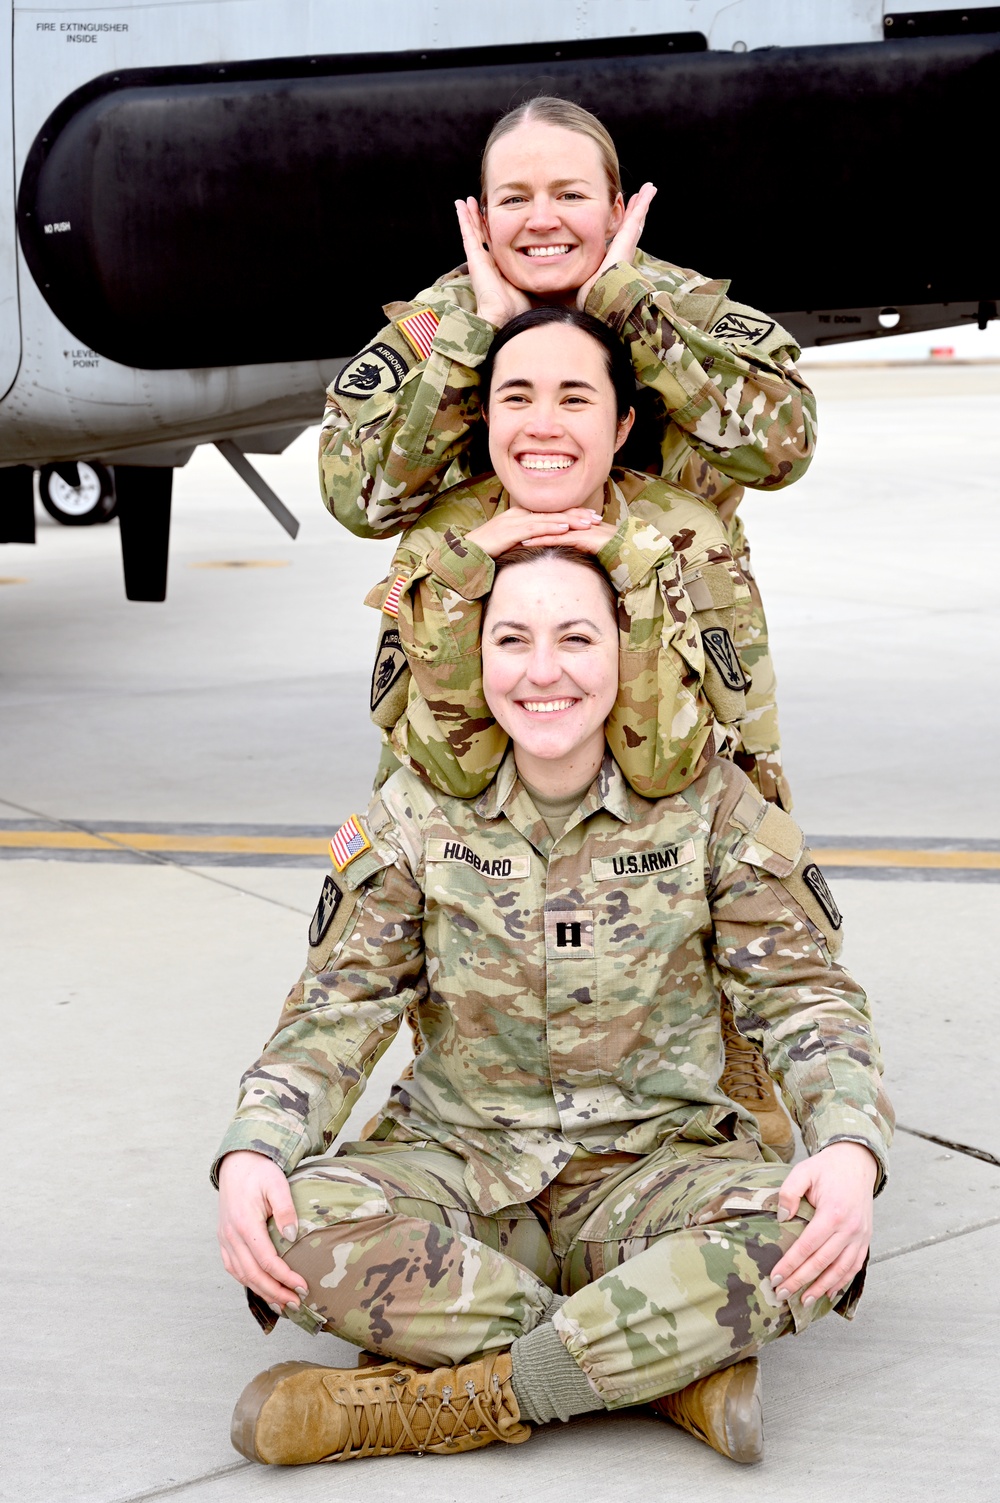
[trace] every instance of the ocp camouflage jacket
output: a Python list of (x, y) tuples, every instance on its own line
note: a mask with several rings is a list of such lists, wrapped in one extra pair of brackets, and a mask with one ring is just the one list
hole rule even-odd
[(310, 933), (309, 963), (289, 995), (272, 1039), (243, 1079), (238, 1109), (217, 1155), (242, 1148), (266, 1154), (285, 1171), (329, 1148), (411, 1002), (415, 1004), (423, 1048), (387, 1102), (377, 1134), (442, 1143), (466, 1159), (465, 1179), (476, 1204), (487, 1214), (532, 1198), (555, 1177), (576, 1148), (648, 1154), (668, 1140), (698, 1144), (710, 1155), (735, 1151), (757, 1138), (756, 1122), (719, 1090), (723, 1057), (719, 988), (732, 999), (738, 1028), (761, 1046), (812, 1153), (839, 1139), (864, 1143), (884, 1167), (893, 1117), (881, 1088), (880, 1057), (864, 993), (834, 959), (840, 918), (832, 897), (789, 814), (765, 803), (737, 767), (717, 759), (685, 793), (650, 802), (632, 792), (611, 756), (555, 841), (518, 778), (512, 752), (476, 802), (441, 797), (414, 772), (402, 768), (334, 843), (346, 859), (327, 881)]

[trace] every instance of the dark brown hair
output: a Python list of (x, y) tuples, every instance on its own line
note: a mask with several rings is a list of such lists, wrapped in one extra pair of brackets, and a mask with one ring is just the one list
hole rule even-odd
[(595, 555), (565, 544), (556, 543), (533, 547), (520, 544), (500, 555), (494, 562), (494, 587), (499, 576), (505, 569), (552, 559), (562, 560), (584, 568), (597, 576), (600, 582), (613, 619), (617, 624), (618, 614), (618, 595), (607, 573)]
[(511, 340), (530, 329), (551, 324), (564, 324), (578, 329), (592, 338), (603, 350), (607, 373), (615, 394), (616, 412), (619, 423), (626, 417), (635, 400), (636, 380), (630, 355), (623, 342), (610, 327), (592, 315), (573, 308), (550, 304), (525, 311), (509, 320), (495, 335), (479, 371), (482, 406), (488, 412), (496, 356)]

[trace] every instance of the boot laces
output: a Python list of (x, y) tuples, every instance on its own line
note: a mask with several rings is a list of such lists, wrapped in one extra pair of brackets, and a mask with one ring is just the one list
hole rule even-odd
[[(341, 1451), (324, 1459), (333, 1461), (412, 1451), (420, 1455), (436, 1446), (457, 1447), (462, 1438), (478, 1439), (485, 1435), (498, 1440), (506, 1438), (497, 1420), (486, 1405), (487, 1395), (478, 1391), (472, 1379), (464, 1382), (464, 1394), (453, 1403), (454, 1389), (444, 1384), (439, 1395), (428, 1392), (426, 1383), (418, 1383), (414, 1389), (409, 1386), (412, 1375), (402, 1370), (386, 1379), (347, 1384), (334, 1389), (334, 1396), (348, 1411), (351, 1434)], [(500, 1379), (494, 1373), (490, 1384), (492, 1403), (499, 1412), (502, 1403)]]
[(726, 1058), (722, 1084), (727, 1094), (731, 1099), (746, 1103), (754, 1102), (762, 1104), (771, 1100), (772, 1088), (763, 1058), (759, 1050), (733, 1028), (726, 1032)]

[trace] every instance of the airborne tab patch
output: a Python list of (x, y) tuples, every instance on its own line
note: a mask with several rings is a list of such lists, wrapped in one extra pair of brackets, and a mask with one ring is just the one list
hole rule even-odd
[(828, 884), (819, 867), (813, 862), (802, 869), (801, 877), (818, 902), (828, 918), (833, 929), (838, 931), (843, 923), (842, 915), (834, 899)]
[(352, 815), (341, 826), (330, 841), (331, 856), (334, 864), (339, 872), (343, 872), (350, 862), (367, 850), (371, 849), (371, 843), (358, 815)]
[(335, 381), (334, 392), (338, 395), (362, 401), (380, 391), (392, 392), (398, 389), (408, 370), (406, 362), (396, 349), (380, 341), (365, 349), (344, 367)]
[(750, 681), (744, 673), (728, 630), (724, 627), (707, 627), (702, 630), (702, 639), (705, 650), (709, 658), (718, 671), (726, 688), (740, 693), (750, 687)]
[(309, 926), (308, 937), (310, 947), (314, 948), (321, 944), (343, 899), (343, 892), (331, 876), (327, 875), (324, 880), (317, 906)]
[(462, 841), (434, 838), (427, 842), (426, 863), (460, 863), (470, 866), (485, 877), (499, 879), (524, 878), (530, 875), (530, 858), (526, 856), (508, 856), (478, 854)]
[(695, 843), (689, 839), (678, 844), (659, 847), (652, 850), (623, 853), (606, 858), (593, 858), (591, 864), (592, 876), (597, 882), (634, 876), (659, 875), (690, 863), (696, 859)]
[(407, 661), (401, 645), (398, 630), (394, 628), (389, 628), (383, 631), (374, 667), (371, 686), (370, 708), (373, 714), (399, 679), (407, 666)]
[(770, 335), (776, 326), (775, 321), (730, 308), (710, 331), (713, 337), (730, 339), (744, 343), (759, 344)]

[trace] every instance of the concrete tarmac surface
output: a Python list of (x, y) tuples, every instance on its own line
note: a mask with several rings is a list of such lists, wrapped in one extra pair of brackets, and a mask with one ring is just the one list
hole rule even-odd
[[(265, 1340), (218, 1260), (208, 1165), (231, 1111), (241, 1070), (255, 1058), (303, 961), (306, 927), (325, 869), (323, 839), (347, 813), (364, 808), (378, 747), (366, 706), (377, 619), (360, 598), (387, 567), (392, 545), (357, 542), (328, 518), (318, 501), (312, 432), (281, 457), (254, 461), (304, 526), (293, 545), (213, 450), (177, 473), (168, 602), (129, 605), (123, 595), (116, 526), (62, 529), (40, 513), (38, 546), (0, 548), (0, 590), (0, 960), (5, 1076), (1, 1498), (12, 1503), (122, 1503), (164, 1498), (198, 1502), (448, 1503), (471, 1496), (576, 1503), (620, 1497), (755, 1503), (925, 1503), (997, 1499), (1000, 1116), (996, 1110), (997, 982), (991, 947), (1000, 931), (1000, 797), (994, 766), (998, 736), (1000, 365), (816, 370), (822, 445), (809, 475), (789, 491), (746, 501), (746, 523), (769, 616), (795, 813), (815, 843), (846, 919), (845, 961), (871, 993), (900, 1124), (889, 1185), (878, 1203), (869, 1287), (853, 1325), (833, 1318), (762, 1353), (768, 1449), (762, 1466), (743, 1470), (643, 1410), (547, 1427), (524, 1445), (447, 1458), (388, 1458), (334, 1468), (268, 1469), (244, 1461), (228, 1444), (229, 1415), (243, 1385), (262, 1368), (289, 1358), (353, 1365), (354, 1349), (284, 1324)], [(348, 1140), (384, 1096), (407, 1056), (402, 1041), (386, 1054), (343, 1136)]]

